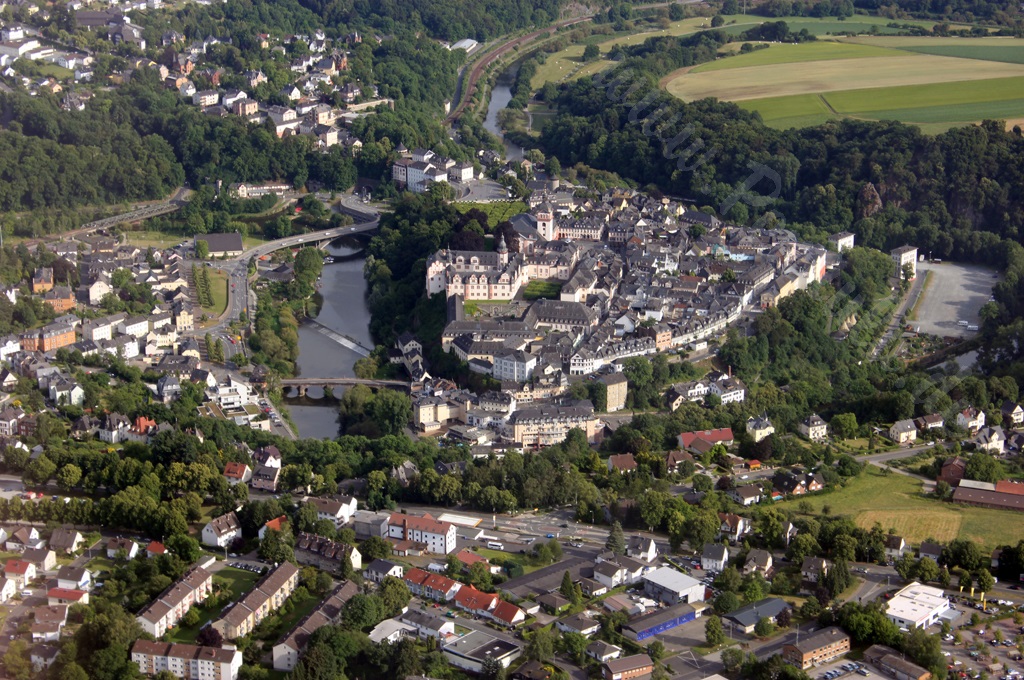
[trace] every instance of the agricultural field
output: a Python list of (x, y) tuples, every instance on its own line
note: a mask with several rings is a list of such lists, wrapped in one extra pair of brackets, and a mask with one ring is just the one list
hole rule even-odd
[(668, 92), (687, 101), (711, 96), (739, 103), (742, 107), (759, 112), (766, 124), (781, 129), (819, 124), (836, 119), (896, 120), (917, 125), (931, 134), (985, 119), (1005, 119), (1010, 124), (1024, 120), (1024, 40), (993, 37), (986, 38), (870, 37), (863, 36), (811, 43), (779, 45), (723, 59), (672, 75), (662, 81)]
[[(581, 43), (569, 46), (561, 51), (547, 56), (546, 62), (540, 66), (531, 83), (534, 90), (539, 89), (547, 82), (560, 82), (573, 80), (602, 71), (614, 63), (603, 58), (589, 63), (581, 62), (585, 44), (600, 38), (594, 37)], [(897, 30), (886, 27), (890, 19), (878, 17), (858, 16), (855, 20), (819, 19), (807, 17), (783, 17), (794, 31), (805, 29), (817, 36), (875, 30), (880, 36)], [(673, 22), (665, 29), (643, 31), (626, 36), (614, 36), (597, 43), (603, 57), (616, 44), (624, 46), (640, 44), (652, 37), (687, 35), (710, 28), (710, 17), (695, 17)], [(726, 15), (723, 30), (735, 35), (766, 21), (764, 17), (741, 15)], [(898, 23), (917, 25), (930, 29), (935, 22), (902, 20)], [(724, 47), (723, 51), (727, 52), (738, 49), (738, 45)]]
[(986, 509), (941, 502), (921, 495), (922, 482), (918, 479), (896, 473), (885, 475), (877, 466), (867, 465), (863, 473), (839, 491), (806, 498), (797, 498), (783, 501), (782, 506), (795, 511), (801, 502), (807, 501), (816, 513), (826, 504), (830, 507), (832, 514), (850, 516), (859, 527), (871, 528), (877, 521), (885, 532), (892, 527), (909, 542), (918, 543), (930, 537), (939, 541), (946, 541), (958, 537), (972, 540), (989, 549), (1002, 544), (1015, 543), (1019, 538), (1020, 513), (1012, 511)]

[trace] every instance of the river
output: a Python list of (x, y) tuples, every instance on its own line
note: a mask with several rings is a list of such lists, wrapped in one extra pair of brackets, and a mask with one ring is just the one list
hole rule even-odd
[(505, 146), (506, 160), (517, 160), (523, 157), (523, 149), (520, 147), (505, 140), (497, 120), (498, 114), (512, 99), (511, 87), (514, 79), (514, 74), (513, 70), (507, 70), (500, 75), (492, 91), (487, 113), (484, 123), (484, 128), (501, 139)]
[[(345, 237), (332, 242), (326, 250), (336, 261), (323, 267), (321, 291), (323, 304), (316, 320), (325, 326), (350, 337), (369, 347), (373, 345), (369, 330), (370, 314), (365, 301), (366, 284), (363, 273), (365, 237)], [(331, 377), (352, 377), (353, 367), (360, 355), (338, 344), (311, 328), (299, 326), (299, 354), (297, 366), (299, 376)], [(336, 403), (332, 400), (324, 400), (322, 388), (310, 388), (305, 399), (287, 397), (288, 409), (300, 437), (334, 438), (339, 435)], [(341, 396), (344, 388), (334, 388), (335, 396)]]

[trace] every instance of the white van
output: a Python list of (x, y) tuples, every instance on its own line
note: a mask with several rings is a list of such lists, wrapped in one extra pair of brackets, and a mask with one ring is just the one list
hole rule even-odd
[(504, 547), (502, 543), (494, 541), (490, 541), (486, 544), (489, 549), (504, 551)]
[(969, 331), (976, 331), (980, 330), (978, 325), (974, 325), (972, 324), (967, 327)]
[(959, 321), (958, 322), (958, 326), (965, 327), (969, 326), (969, 322), (965, 320), (961, 320)]

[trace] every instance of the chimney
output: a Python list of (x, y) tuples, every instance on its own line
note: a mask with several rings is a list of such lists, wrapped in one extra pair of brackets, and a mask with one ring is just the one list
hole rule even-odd
[(728, 368), (728, 376), (731, 380), (732, 375), (731, 370), (731, 365), (729, 365)]
[(403, 530), (403, 540), (409, 540), (408, 526), (408, 522), (406, 518), (403, 518), (402, 522)]

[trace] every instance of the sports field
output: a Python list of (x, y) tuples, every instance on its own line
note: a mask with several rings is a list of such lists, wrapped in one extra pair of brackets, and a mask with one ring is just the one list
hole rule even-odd
[(859, 37), (800, 44), (785, 44), (725, 58), (678, 73), (662, 81), (669, 93), (688, 101), (709, 97), (737, 102), (746, 109), (757, 111), (768, 125), (783, 129), (817, 124), (839, 118), (898, 120), (919, 125), (929, 133), (985, 119), (1018, 120), (1024, 116), (1024, 40), (1008, 38)]
[(867, 465), (863, 473), (839, 491), (803, 499), (799, 497), (781, 502), (782, 507), (795, 511), (804, 499), (818, 512), (828, 504), (831, 514), (850, 516), (858, 526), (869, 529), (877, 522), (885, 532), (892, 528), (909, 542), (917, 543), (930, 538), (943, 542), (959, 537), (969, 539), (988, 549), (1004, 544), (1015, 544), (1019, 537), (1020, 512), (986, 509), (941, 502), (921, 495), (921, 480), (895, 473), (884, 475), (877, 466)]

